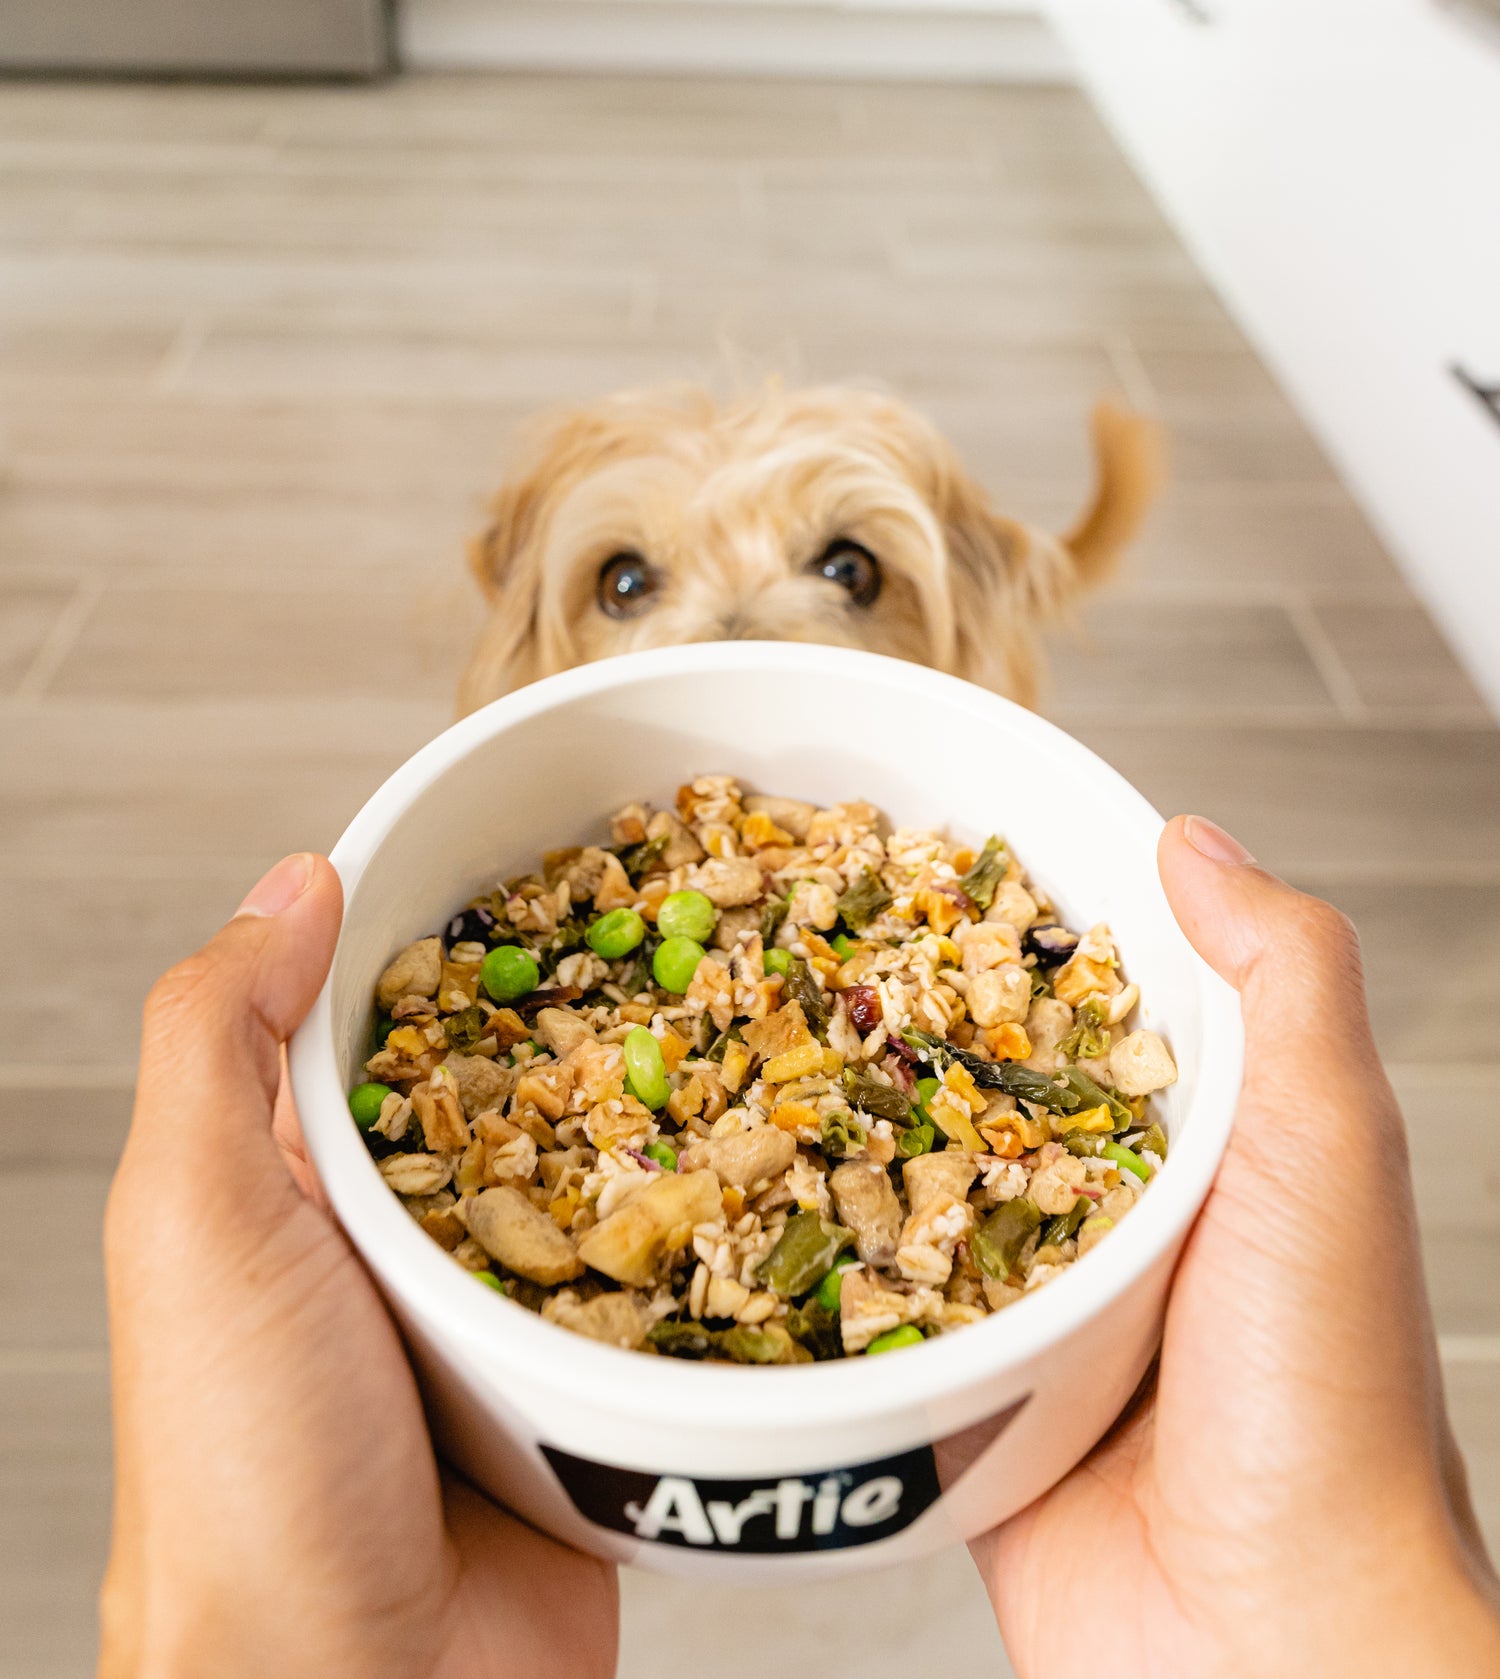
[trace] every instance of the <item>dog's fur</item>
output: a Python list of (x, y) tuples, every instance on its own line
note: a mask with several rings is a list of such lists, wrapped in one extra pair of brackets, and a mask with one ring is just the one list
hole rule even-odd
[[(607, 655), (650, 646), (718, 639), (776, 639), (858, 646), (954, 672), (1031, 704), (1040, 672), (1039, 626), (1106, 578), (1145, 517), (1161, 477), (1157, 429), (1146, 419), (1101, 403), (1093, 424), (1099, 479), (1093, 503), (1075, 527), (1059, 538), (997, 513), (933, 426), (892, 397), (838, 387), (787, 393), (773, 384), (756, 398), (724, 407), (696, 388), (629, 393), (553, 417), (542, 426), (492, 504), (490, 525), (471, 545), (471, 563), (488, 602), (489, 617), (460, 687), (461, 713), (538, 677)], [(602, 567), (621, 552), (643, 556), (661, 581), (657, 595), (639, 617), (608, 617), (595, 599)], [(859, 544), (879, 561), (884, 586), (867, 608), (807, 566), (838, 540)]]

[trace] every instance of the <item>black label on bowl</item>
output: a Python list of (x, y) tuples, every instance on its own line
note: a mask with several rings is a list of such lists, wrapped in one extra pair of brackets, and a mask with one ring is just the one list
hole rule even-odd
[(853, 1547), (877, 1542), (902, 1531), (933, 1505), (1025, 1405), (1025, 1397), (995, 1416), (943, 1441), (852, 1466), (758, 1480), (707, 1479), (626, 1469), (578, 1457), (545, 1444), (541, 1449), (579, 1513), (596, 1525), (640, 1540), (701, 1550), (757, 1554), (780, 1554)]

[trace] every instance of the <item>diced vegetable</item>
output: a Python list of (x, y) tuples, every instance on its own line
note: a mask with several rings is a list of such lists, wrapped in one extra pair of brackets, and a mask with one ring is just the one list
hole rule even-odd
[(1152, 1174), (1152, 1167), (1137, 1154), (1123, 1145), (1113, 1141), (1105, 1141), (1100, 1151), (1103, 1157), (1110, 1159), (1119, 1167), (1130, 1172), (1143, 1181), (1149, 1181)]
[(1108, 1007), (1098, 997), (1085, 998), (1077, 1008), (1072, 1029), (1058, 1044), (1058, 1051), (1071, 1062), (1080, 1058), (1093, 1059), (1104, 1055), (1110, 1047), (1110, 1036), (1107, 1023)]
[(786, 1320), (787, 1331), (817, 1362), (842, 1357), (842, 1342), (838, 1312), (824, 1303), (820, 1284), (820, 1291), (802, 1304), (791, 1309)]
[(853, 1233), (822, 1219), (815, 1211), (800, 1211), (789, 1218), (775, 1246), (756, 1268), (756, 1276), (766, 1287), (785, 1298), (800, 1296), (813, 1288), (841, 1251), (853, 1243)]
[(629, 1088), (638, 1100), (653, 1111), (665, 1107), (671, 1092), (660, 1045), (654, 1035), (644, 1026), (635, 1026), (626, 1036), (622, 1046)]
[(919, 1345), (924, 1339), (921, 1330), (912, 1324), (904, 1324), (887, 1331), (876, 1337), (866, 1347), (866, 1357), (905, 1347)]
[(1108, 1107), (1104, 1103), (1092, 1108), (1079, 1110), (1073, 1113), (1056, 1115), (1053, 1129), (1061, 1136), (1074, 1131), (1110, 1134), (1115, 1128), (1115, 1123)]
[(377, 1082), (365, 1082), (354, 1088), (349, 1095), (349, 1107), (356, 1124), (362, 1131), (368, 1131), (378, 1119), (385, 1099), (393, 1093), (390, 1086)]
[(716, 1333), (698, 1321), (680, 1322), (667, 1320), (656, 1323), (648, 1332), (646, 1338), (648, 1344), (666, 1356), (689, 1359), (703, 1359), (716, 1349), (717, 1340)]
[(1147, 1129), (1140, 1139), (1137, 1146), (1142, 1151), (1149, 1151), (1157, 1155), (1163, 1162), (1167, 1158), (1168, 1144), (1165, 1133), (1159, 1124), (1153, 1123)]
[(1068, 1212), (1051, 1218), (1041, 1231), (1038, 1246), (1057, 1244), (1074, 1235), (1094, 1204), (1087, 1196), (1079, 1195)]
[(473, 1273), (475, 1280), (493, 1291), (503, 1295), (509, 1295), (510, 1289), (506, 1282), (489, 1269)]
[(1039, 1228), (1042, 1214), (1034, 1202), (1024, 1196), (1004, 1203), (984, 1220), (970, 1238), (969, 1247), (974, 1262), (985, 1275), (999, 1279), (1007, 1278), (1014, 1268), (1027, 1241)]
[(826, 1311), (835, 1312), (839, 1309), (842, 1284), (842, 1272), (858, 1261), (853, 1253), (842, 1253), (835, 1261), (818, 1286), (813, 1297)]
[(496, 1002), (508, 1002), (533, 992), (539, 983), (540, 969), (537, 960), (531, 953), (516, 945), (500, 945), (486, 955), (480, 969), (480, 982), (487, 994)]
[(1060, 1077), (1077, 1098), (1077, 1107), (1106, 1106), (1112, 1117), (1116, 1129), (1129, 1129), (1134, 1123), (1134, 1117), (1126, 1106), (1114, 1095), (1099, 1085), (1078, 1067), (1070, 1066), (1060, 1070)]
[(837, 911), (846, 926), (855, 932), (860, 932), (889, 906), (894, 899), (873, 869), (866, 868), (860, 879), (847, 889), (837, 902)]
[(696, 941), (682, 937), (664, 939), (653, 957), (652, 971), (657, 984), (663, 989), (679, 995), (686, 993), (700, 963), (707, 953)]
[(855, 946), (846, 934), (839, 932), (828, 942), (842, 961), (847, 961), (854, 952)]
[(789, 911), (789, 896), (771, 898), (762, 913), (759, 930), (763, 941), (768, 948)]
[(641, 1152), (654, 1161), (665, 1171), (674, 1172), (678, 1169), (677, 1155), (670, 1145), (661, 1139), (656, 1139), (646, 1144)]
[(959, 888), (980, 910), (988, 910), (993, 902), (995, 894), (1009, 867), (1009, 853), (1003, 841), (996, 836), (990, 836), (971, 869), (959, 881)]
[(775, 1324), (756, 1326), (737, 1324), (719, 1335), (718, 1349), (721, 1356), (735, 1363), (761, 1365), (798, 1362), (798, 1349), (787, 1329)]
[(789, 974), (793, 959), (790, 952), (774, 947), (763, 950), (763, 970), (767, 975), (778, 974), (784, 978)]
[(644, 919), (632, 908), (615, 908), (598, 917), (589, 927), (584, 935), (587, 943), (604, 960), (616, 960), (624, 957), (641, 944), (646, 930)]
[(681, 937), (703, 945), (711, 936), (720, 916), (712, 901), (702, 892), (686, 889), (671, 893), (663, 901), (657, 913), (657, 928), (664, 938)]
[(826, 1042), (829, 1019), (829, 1013), (821, 991), (805, 958), (793, 956), (786, 978), (785, 992), (791, 999), (800, 1003), (809, 1028), (820, 1041)]
[(620, 861), (632, 883), (637, 885), (641, 879), (655, 870), (661, 862), (671, 838), (671, 834), (663, 834), (622, 850), (619, 854)]
[(884, 1118), (899, 1126), (909, 1126), (912, 1122), (912, 1104), (899, 1090), (853, 1068), (845, 1068), (841, 1080), (844, 1093), (853, 1106), (877, 1119)]
[(823, 1116), (819, 1146), (825, 1157), (831, 1160), (841, 1160), (851, 1153), (856, 1153), (864, 1149), (868, 1140), (867, 1132), (851, 1112), (844, 1111)]
[(898, 1155), (904, 1158), (916, 1158), (933, 1150), (936, 1139), (936, 1128), (930, 1121), (911, 1126), (900, 1132), (896, 1138)]

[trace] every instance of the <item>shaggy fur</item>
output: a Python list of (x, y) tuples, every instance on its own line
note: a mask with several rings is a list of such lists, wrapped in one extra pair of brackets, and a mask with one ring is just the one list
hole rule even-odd
[[(493, 502), (489, 527), (471, 545), (471, 563), (488, 602), (488, 618), (459, 690), (460, 711), (468, 712), (520, 684), (573, 665), (638, 648), (712, 639), (778, 639), (862, 647), (948, 670), (1031, 704), (1040, 674), (1039, 627), (1104, 579), (1144, 518), (1160, 479), (1159, 443), (1152, 423), (1102, 403), (1093, 417), (1099, 482), (1093, 503), (1071, 533), (1056, 537), (996, 512), (937, 430), (901, 402), (869, 391), (835, 388), (788, 392), (774, 385), (753, 399), (724, 407), (696, 388), (627, 393), (545, 420)], [(612, 619), (597, 600), (601, 569), (621, 553), (640, 555), (655, 573), (657, 591), (638, 617)], [(883, 584), (874, 603), (860, 607), (843, 587), (806, 569), (838, 541), (855, 542), (878, 560)]]

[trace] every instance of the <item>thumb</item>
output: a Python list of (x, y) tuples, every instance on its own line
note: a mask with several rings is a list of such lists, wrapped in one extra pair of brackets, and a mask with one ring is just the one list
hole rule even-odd
[(1183, 931), (1203, 959), (1241, 995), (1246, 1034), (1246, 1086), (1308, 1079), (1297, 1105), (1304, 1108), (1310, 1088), (1329, 1088), (1342, 1076), (1361, 1082), (1382, 1080), (1367, 1011), (1358, 937), (1349, 919), (1328, 903), (1300, 892), (1258, 866), (1248, 851), (1212, 822), (1189, 815), (1169, 822), (1159, 842), (1158, 863), (1167, 898)]
[(281, 1074), (281, 1047), (306, 1015), (328, 971), (342, 911), (342, 888), (328, 860), (306, 852), (283, 859), (253, 888), (234, 917), (207, 945), (169, 971), (152, 989), (145, 1008), (141, 1063), (130, 1146), (136, 1151), (167, 1149), (180, 1161), (211, 1162), (221, 1181), (241, 1184), (277, 1157), (271, 1131), (273, 1107)]

